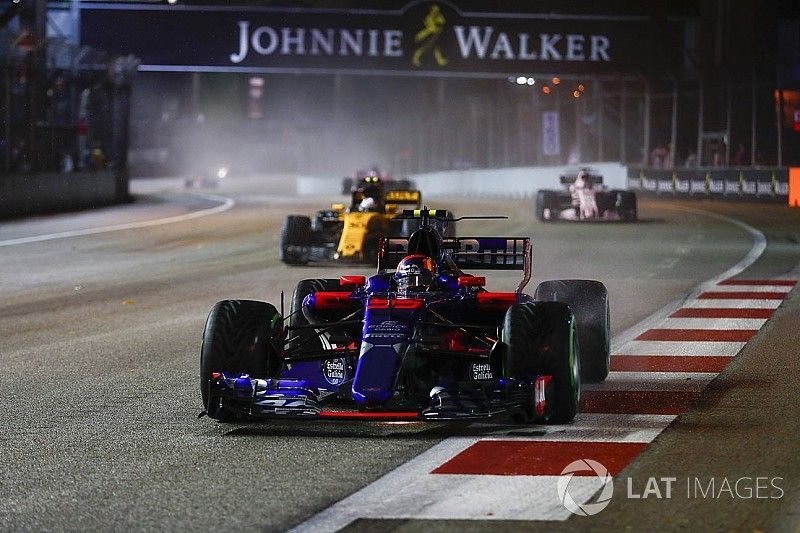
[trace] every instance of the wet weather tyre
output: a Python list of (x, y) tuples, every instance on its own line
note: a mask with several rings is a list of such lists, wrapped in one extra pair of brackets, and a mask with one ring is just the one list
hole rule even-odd
[(212, 373), (217, 372), (233, 375), (247, 374), (255, 378), (265, 378), (275, 376), (280, 369), (280, 358), (279, 353), (283, 324), (282, 317), (275, 307), (268, 303), (246, 300), (223, 300), (213, 306), (206, 321), (201, 348), (200, 363), (200, 387), (203, 404), (210, 417), (229, 422), (234, 418), (232, 414), (226, 412), (219, 402), (209, 402), (209, 382), (212, 378)]
[(285, 220), (281, 230), (280, 243), (280, 257), (283, 262), (290, 265), (303, 265), (308, 263), (308, 248), (312, 243), (312, 233), (311, 220), (308, 216), (290, 215)]
[[(310, 323), (304, 314), (302, 308), (303, 300), (310, 294), (320, 291), (342, 291), (339, 279), (305, 279), (298, 282), (292, 296), (288, 323), (289, 327), (304, 326)], [(299, 348), (305, 351), (320, 350), (324, 349), (323, 341), (313, 329), (290, 330), (289, 329), (289, 338), (293, 340), (287, 344), (287, 349)]]
[(556, 191), (548, 190), (538, 190), (535, 208), (536, 218), (540, 221), (546, 222), (557, 218), (558, 206), (558, 196)]
[(538, 302), (512, 305), (506, 313), (502, 325), (502, 341), (506, 347), (503, 373), (506, 378), (512, 378), (524, 386), (525, 390), (522, 413), (511, 414), (518, 421), (537, 421), (533, 413), (532, 383), (538, 375), (549, 375), (553, 376), (555, 396), (549, 423), (567, 423), (574, 419), (577, 412), (580, 393), (580, 363), (574, 317), (568, 305), (560, 302)]
[(538, 301), (556, 301), (568, 304), (575, 316), (580, 353), (581, 381), (585, 383), (598, 383), (604, 381), (608, 375), (610, 367), (610, 320), (608, 291), (601, 282), (590, 280), (551, 280), (540, 283), (534, 294), (534, 299)]

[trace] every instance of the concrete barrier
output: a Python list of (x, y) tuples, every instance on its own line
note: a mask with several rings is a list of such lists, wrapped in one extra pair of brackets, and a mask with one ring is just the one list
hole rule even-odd
[(467, 196), (531, 197), (540, 189), (561, 189), (559, 176), (569, 170), (576, 170), (581, 167), (590, 167), (603, 175), (605, 185), (611, 188), (626, 188), (627, 168), (619, 163), (586, 163), (578, 165), (539, 167), (524, 167), (497, 169), (476, 169), (447, 171), (423, 174), (412, 176), (425, 196)]
[(108, 205), (129, 200), (127, 178), (123, 175), (119, 175), (112, 171), (93, 172), (22, 174), (0, 175), (0, 219), (56, 212), (63, 212)]
[[(517, 197), (531, 197), (539, 188), (560, 189), (559, 176), (567, 170), (575, 170), (580, 167), (590, 167), (603, 175), (605, 184), (611, 188), (626, 188), (627, 167), (618, 163), (609, 163), (605, 162), (543, 167), (521, 167), (497, 169), (476, 169), (443, 171), (409, 176), (423, 193), (423, 198), (431, 196), (465, 197), (478, 196)], [(297, 182), (297, 194), (302, 195), (341, 195), (341, 178), (314, 176), (299, 176)]]

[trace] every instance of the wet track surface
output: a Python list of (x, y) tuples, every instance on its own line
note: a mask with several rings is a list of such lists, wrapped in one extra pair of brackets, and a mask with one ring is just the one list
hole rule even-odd
[[(310, 213), (335, 199), (292, 197), (291, 179), (240, 180), (209, 192), (236, 200), (233, 209), (205, 217), (148, 227), (5, 246), (3, 241), (76, 229), (171, 217), (221, 204), (162, 184), (144, 184), (135, 204), (74, 215), (48, 217), (0, 224), (0, 270), (4, 295), (0, 307), (0, 383), (3, 472), (0, 487), (0, 530), (248, 529), (279, 530), (298, 524), (449, 436), (474, 433), (476, 429), (450, 425), (281, 422), (234, 426), (197, 418), (200, 408), (197, 373), (200, 339), (207, 310), (220, 298), (247, 298), (278, 302), (281, 288), (290, 294), (297, 279), (370, 272), (364, 267), (324, 266), (289, 268), (279, 262), (277, 250), (279, 226), (287, 213)], [(641, 224), (541, 224), (533, 220), (531, 199), (470, 200), (427, 203), (463, 214), (509, 214), (509, 221), (461, 222), (459, 234), (531, 235), (534, 243), (534, 276), (529, 291), (541, 280), (553, 278), (596, 278), (607, 284), (611, 295), (612, 331), (615, 336), (739, 261), (752, 247), (751, 235), (730, 222), (698, 212), (702, 210), (740, 219), (760, 229), (768, 239), (766, 252), (746, 273), (753, 278), (785, 275), (800, 262), (800, 213), (778, 206), (707, 203), (685, 204), (643, 200), (640, 205)], [(512, 289), (518, 281), (517, 273), (489, 275), (489, 288)]]

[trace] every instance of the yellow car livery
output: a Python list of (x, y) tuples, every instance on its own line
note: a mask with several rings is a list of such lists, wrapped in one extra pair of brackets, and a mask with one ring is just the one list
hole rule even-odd
[(401, 205), (421, 206), (421, 193), (417, 190), (390, 190), (385, 192), (378, 182), (353, 191), (351, 204), (348, 208), (343, 204), (333, 204), (330, 209), (320, 210), (312, 217), (300, 215), (291, 215), (286, 218), (281, 232), (280, 247), (281, 261), (291, 265), (302, 265), (311, 262), (337, 260), (375, 262), (380, 237), (389, 236), (402, 236), (407, 233), (403, 219), (394, 220), (402, 212)]

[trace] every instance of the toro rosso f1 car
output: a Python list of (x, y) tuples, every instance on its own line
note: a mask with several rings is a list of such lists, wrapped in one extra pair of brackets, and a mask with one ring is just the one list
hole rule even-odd
[[(601, 282), (580, 280), (547, 281), (539, 285), (533, 297), (523, 292), (531, 276), (531, 244), (527, 237), (443, 237), (431, 219), (438, 216), (440, 223), (453, 220), (448, 212), (406, 211), (403, 216), (420, 218), (420, 227), (408, 238), (382, 239), (377, 273), (369, 277), (351, 275), (333, 279), (305, 279), (297, 284), (287, 316), (269, 303), (241, 300), (218, 301), (207, 318), (201, 351), (200, 380), (204, 414), (221, 421), (240, 421), (274, 417), (447, 420), (486, 418), (506, 412), (518, 421), (564, 423), (572, 420), (578, 408), (581, 379), (595, 383), (607, 377), (609, 360), (608, 293)], [(522, 270), (522, 280), (514, 292), (488, 291), (485, 277), (468, 274), (464, 270)]]
[(576, 173), (568, 173), (559, 177), (563, 187), (562, 191), (548, 190), (538, 190), (536, 202), (536, 216), (540, 221), (569, 220), (587, 221), (592, 220), (633, 222), (637, 220), (637, 202), (635, 193), (623, 190), (608, 190), (603, 187), (602, 176), (588, 169), (582, 169)]
[(402, 220), (395, 220), (400, 204), (420, 206), (421, 194), (419, 190), (386, 190), (382, 181), (376, 178), (362, 183), (353, 191), (351, 204), (348, 209), (342, 204), (333, 204), (330, 209), (318, 211), (313, 218), (307, 216), (291, 215), (286, 218), (281, 232), (280, 253), (282, 261), (291, 265), (302, 265), (312, 261), (346, 260), (353, 261), (376, 261), (379, 238), (390, 235), (409, 234)]

